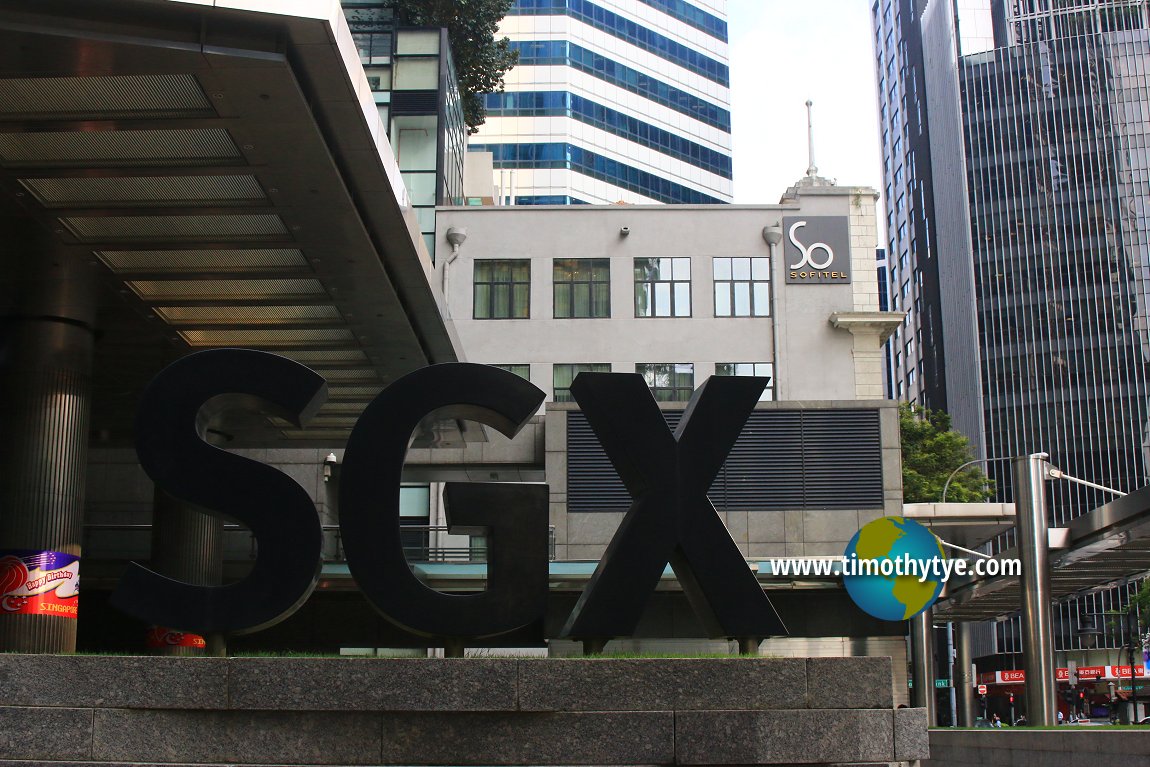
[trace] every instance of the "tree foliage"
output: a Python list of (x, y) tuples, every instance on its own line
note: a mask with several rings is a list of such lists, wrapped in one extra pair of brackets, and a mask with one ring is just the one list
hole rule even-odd
[(486, 111), (483, 98), (485, 94), (504, 90), (503, 76), (518, 62), (518, 52), (511, 49), (509, 38), (496, 39), (498, 24), (511, 7), (513, 0), (390, 0), (401, 23), (406, 25), (447, 28), (463, 103), (464, 117), (470, 133), (475, 133), (478, 126), (485, 122)]
[[(969, 442), (966, 436), (952, 429), (950, 416), (942, 411), (935, 411), (902, 403), (899, 412), (902, 453), (904, 502), (940, 502), (945, 483), (953, 471), (972, 458)], [(980, 466), (974, 464), (960, 472), (951, 480), (947, 493), (947, 502), (983, 502), (994, 490), (994, 483), (988, 479)]]

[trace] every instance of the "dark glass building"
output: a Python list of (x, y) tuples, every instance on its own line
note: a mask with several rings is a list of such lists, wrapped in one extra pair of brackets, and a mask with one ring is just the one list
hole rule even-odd
[[(1150, 35), (1141, 19), (1124, 13), (1063, 14), (1014, 22), (1013, 29), (1028, 42), (962, 58), (961, 80), (976, 291), (987, 453), (995, 457), (1047, 451), (1056, 465), (1071, 474), (1126, 491), (1145, 486), (1148, 383), (1146, 323), (1150, 136), (1147, 64), (1150, 60)], [(1060, 524), (1112, 497), (1072, 483), (1052, 483), (1053, 523)], [(1108, 21), (1118, 28), (1101, 32)]]
[[(1147, 484), (1148, 394), (1147, 277), (1150, 153), (1150, 25), (1146, 1), (1095, 0), (878, 0), (872, 7), (883, 144), (885, 207), (891, 305), (909, 314), (892, 343), (896, 397), (949, 412), (997, 483), (998, 501), (1014, 498), (1008, 462), (995, 460), (1042, 450), (1066, 473), (1127, 492)], [(1060, 524), (1109, 500), (1113, 496), (1066, 482), (1049, 483), (1052, 524)], [(1017, 652), (1017, 618), (983, 634), (975, 655)], [(1070, 626), (1084, 608), (1073, 602), (1059, 608), (1059, 625)], [(1075, 646), (1071, 631), (1057, 631), (1059, 650)]]

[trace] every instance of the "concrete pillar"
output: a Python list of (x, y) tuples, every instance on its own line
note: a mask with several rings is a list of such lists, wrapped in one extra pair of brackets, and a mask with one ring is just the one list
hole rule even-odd
[[(200, 512), (195, 508), (174, 499), (157, 487), (155, 491), (152, 533), (152, 565), (156, 572), (171, 578), (196, 585), (214, 586), (223, 584), (223, 519)], [(194, 639), (197, 635), (168, 631), (169, 627), (154, 627), (150, 649), (153, 654), (166, 655), (195, 655), (222, 654), (226, 647), (223, 636), (200, 637), (206, 642), (201, 646), (179, 641)]]
[(1046, 454), (1039, 453), (1012, 459), (1015, 492), (1017, 548), (1022, 567), (1021, 586), (1021, 619), (1026, 685), (1027, 723), (1032, 726), (1055, 726), (1057, 710), (1048, 541), (1046, 482), (1049, 465)]
[(911, 706), (916, 707), (926, 708), (928, 726), (936, 726), (937, 722), (934, 681), (934, 667), (932, 609), (927, 609), (910, 619), (912, 662), (912, 683)]
[(965, 622), (954, 622), (956, 653), (954, 683), (957, 696), (957, 726), (962, 727), (973, 727), (977, 716), (975, 693), (976, 680), (974, 676), (971, 640), (971, 625)]
[(832, 326), (849, 331), (853, 337), (853, 355), (855, 379), (855, 396), (859, 399), (881, 399), (885, 397), (883, 367), (883, 344), (901, 323), (904, 317), (904, 312), (867, 312), (833, 313), (830, 318)]
[[(76, 645), (78, 596), (71, 595), (79, 578), (90, 409), (91, 374), (94, 339), (93, 275), (90, 266), (57, 247), (52, 236), (29, 222), (0, 222), (0, 267), (4, 275), (0, 289), (0, 422), (4, 430), (0, 445), (0, 591), (10, 595), (5, 610), (0, 610), (0, 651), (40, 653), (73, 653)], [(50, 581), (62, 584), (43, 594), (26, 587), (50, 570), (66, 569)]]

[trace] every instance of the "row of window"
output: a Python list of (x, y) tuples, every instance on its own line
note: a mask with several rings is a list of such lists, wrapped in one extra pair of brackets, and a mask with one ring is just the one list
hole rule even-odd
[(610, 59), (567, 41), (554, 40), (550, 41), (512, 41), (511, 48), (520, 54), (518, 64), (522, 66), (568, 66), (597, 78), (728, 133), (732, 130), (730, 112), (719, 106)]
[(566, 15), (614, 36), (725, 87), (729, 87), (729, 67), (703, 53), (664, 36), (636, 22), (618, 15), (587, 0), (518, 0), (507, 15)]
[[(610, 258), (596, 259), (554, 259), (552, 272), (553, 294), (553, 315), (555, 319), (606, 318), (611, 317)], [(531, 259), (485, 259), (474, 261), (473, 292), (473, 318), (478, 319), (525, 319), (530, 317)], [(634, 258), (634, 317), (691, 317), (691, 259), (686, 257)], [(766, 257), (714, 257), (712, 261), (715, 317), (765, 317), (770, 315), (770, 260)]]
[(551, 116), (568, 117), (650, 148), (668, 156), (728, 179), (732, 179), (732, 162), (729, 154), (706, 147), (675, 134), (577, 95), (562, 91), (495, 92), (485, 97), (488, 116)]
[[(643, 376), (657, 401), (682, 402), (689, 400), (695, 387), (693, 363), (641, 363), (635, 365), (635, 372)], [(574, 398), (570, 391), (571, 384), (579, 373), (600, 373), (613, 372), (610, 363), (593, 363), (565, 364), (557, 363), (553, 365), (553, 401), (558, 402), (573, 402)], [(715, 374), (721, 376), (756, 376), (770, 379), (759, 401), (769, 401), (774, 399), (774, 364), (764, 362), (742, 362), (738, 363), (716, 363)], [(513, 373), (526, 380), (530, 380), (530, 364), (502, 364), (495, 366)]]
[(728, 38), (728, 29), (726, 21), (714, 15), (683, 0), (639, 0), (643, 3), (666, 13), (674, 18), (726, 43)]
[(659, 202), (674, 204), (723, 204), (723, 200), (654, 174), (567, 143), (533, 143), (529, 144), (473, 144), (468, 148), (472, 151), (485, 151), (493, 153), (493, 164), (496, 169), (562, 169), (573, 170), (585, 175), (649, 197)]

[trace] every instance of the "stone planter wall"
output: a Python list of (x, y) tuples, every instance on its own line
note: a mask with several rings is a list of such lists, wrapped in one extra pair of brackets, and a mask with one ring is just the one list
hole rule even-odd
[(0, 655), (0, 765), (178, 764), (183, 765), (668, 765), (841, 764), (910, 761), (927, 757), (926, 722), (921, 709), (892, 709), (890, 660), (883, 658), (751, 659), (258, 659)]
[(1112, 729), (1106, 726), (1090, 726), (1065, 725), (1058, 729), (1003, 728), (979, 730), (932, 730), (929, 734), (931, 757), (922, 767), (1048, 767), (1097, 767), (1101, 765), (1117, 765), (1123, 767), (1150, 765), (1150, 726), (1143, 730)]

